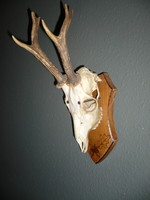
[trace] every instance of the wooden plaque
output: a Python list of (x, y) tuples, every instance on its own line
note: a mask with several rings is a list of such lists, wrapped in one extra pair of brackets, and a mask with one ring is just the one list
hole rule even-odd
[(113, 116), (114, 102), (115, 97), (117, 90), (117, 89), (114, 85), (109, 76), (108, 73), (103, 73), (98, 76), (100, 77), (102, 81), (97, 83), (100, 91), (101, 97), (98, 101), (99, 106), (102, 107), (103, 112), (103, 116), (101, 121), (99, 125), (95, 130), (91, 130), (89, 133), (89, 141), (88, 152), (92, 160), (96, 163), (100, 162), (107, 157), (115, 145), (118, 139), (115, 128)]

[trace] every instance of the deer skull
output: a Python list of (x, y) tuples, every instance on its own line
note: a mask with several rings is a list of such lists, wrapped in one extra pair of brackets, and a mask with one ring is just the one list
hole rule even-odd
[[(38, 40), (38, 35), (40, 24), (40, 17), (37, 17), (34, 12), (31, 12), (32, 22), (31, 41), (30, 45), (22, 42), (17, 39), (13, 36), (12, 37), (15, 43), (24, 48), (35, 56), (45, 67), (56, 79), (58, 83), (57, 87), (62, 89), (66, 95), (65, 102), (72, 116), (73, 121), (74, 125), (74, 129), (75, 137), (82, 151), (82, 152), (86, 152), (88, 148), (88, 134), (90, 130), (96, 128), (100, 121), (102, 117), (102, 109), (98, 105), (98, 99), (100, 95), (97, 83), (99, 81), (101, 81), (97, 74), (91, 72), (85, 67), (79, 69), (78, 71), (74, 72), (70, 59), (66, 41), (66, 37), (67, 31), (70, 25), (73, 14), (72, 10), (70, 11), (66, 3), (64, 6), (65, 14), (65, 18), (61, 28), (58, 36), (54, 35), (49, 29), (43, 20), (41, 20), (43, 28), (48, 36), (54, 43), (60, 55), (60, 56), (65, 73), (66, 74), (62, 74), (58, 69), (49, 59), (40, 47)], [(93, 96), (93, 91), (97, 91), (96, 97)]]
[[(77, 71), (78, 72), (75, 72), (79, 74), (81, 79), (79, 84), (78, 85), (74, 87), (70, 87), (69, 85), (65, 84), (63, 85), (62, 90), (64, 91), (65, 95), (65, 102), (72, 116), (74, 127), (74, 134), (77, 141), (80, 147), (82, 152), (86, 152), (88, 148), (88, 134), (91, 129), (95, 129), (99, 123), (102, 118), (102, 111), (100, 107), (98, 105), (98, 99), (100, 98), (100, 94), (98, 88), (97, 82), (102, 80), (97, 76), (97, 74), (90, 72), (87, 68), (83, 67)], [(95, 90), (97, 91), (97, 94), (95, 98), (92, 95)]]

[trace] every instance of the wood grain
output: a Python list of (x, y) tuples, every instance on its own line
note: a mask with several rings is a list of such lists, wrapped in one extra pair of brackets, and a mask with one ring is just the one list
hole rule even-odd
[(118, 140), (117, 134), (115, 128), (113, 114), (114, 116), (114, 100), (116, 95), (117, 89), (114, 85), (108, 74), (109, 73), (103, 73), (98, 76), (100, 77), (102, 81), (98, 83), (99, 90), (101, 95), (101, 97), (98, 101), (99, 107), (102, 107), (103, 112), (103, 116), (101, 121), (99, 125), (95, 130), (91, 130), (89, 133), (89, 143), (88, 152), (92, 160), (96, 163), (98, 163), (105, 159), (114, 147), (116, 143)]

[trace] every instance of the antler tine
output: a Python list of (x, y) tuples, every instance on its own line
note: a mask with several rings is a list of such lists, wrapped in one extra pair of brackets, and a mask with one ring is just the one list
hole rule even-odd
[(31, 12), (32, 22), (31, 39), (31, 44), (29, 45), (24, 43), (20, 41), (12, 35), (12, 38), (16, 44), (20, 46), (25, 49), (31, 53), (45, 66), (47, 70), (51, 72), (52, 74), (56, 79), (60, 85), (64, 84), (66, 81), (66, 76), (64, 75), (60, 72), (59, 71), (48, 58), (45, 54), (41, 49), (38, 42), (38, 36), (40, 20), (40, 17), (36, 17), (35, 13), (33, 12)]
[(60, 32), (60, 37), (65, 37), (68, 29), (71, 23), (71, 22), (73, 15), (73, 9), (71, 10), (68, 9), (68, 5), (66, 4), (64, 4), (65, 16), (65, 18), (62, 26)]
[(70, 25), (72, 18), (73, 14), (73, 10), (70, 11), (67, 4), (64, 4), (65, 16), (65, 17), (64, 21), (60, 30), (60, 32), (58, 36), (54, 35), (47, 26), (43, 19), (42, 22), (42, 24), (45, 31), (48, 36), (54, 43), (57, 48), (61, 58), (64, 69), (68, 79), (67, 80), (67, 84), (74, 86), (78, 84), (80, 82), (80, 78), (79, 74), (76, 74), (73, 69), (72, 66), (70, 59), (70, 58), (66, 41), (66, 37), (67, 31)]

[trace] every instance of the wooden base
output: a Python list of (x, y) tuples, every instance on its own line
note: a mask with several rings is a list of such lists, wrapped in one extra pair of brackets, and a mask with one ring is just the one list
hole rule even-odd
[(92, 160), (96, 163), (100, 162), (106, 158), (111, 151), (115, 145), (118, 139), (115, 128), (113, 116), (114, 102), (115, 97), (117, 90), (117, 89), (112, 82), (108, 74), (107, 73), (103, 73), (98, 76), (100, 77), (102, 81), (98, 83), (99, 90), (101, 95), (101, 97), (98, 101), (99, 106), (102, 107), (103, 112), (103, 116), (101, 121), (99, 125), (95, 130), (91, 130), (89, 133), (89, 143), (88, 152)]

